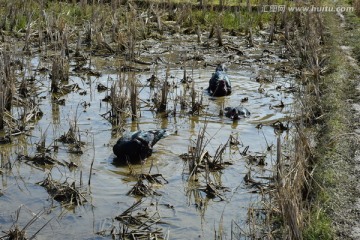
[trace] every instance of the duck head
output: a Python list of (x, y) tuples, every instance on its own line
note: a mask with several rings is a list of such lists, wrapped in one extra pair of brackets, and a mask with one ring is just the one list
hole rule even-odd
[(215, 72), (216, 71), (223, 71), (223, 72), (227, 71), (227, 69), (224, 64), (219, 64), (216, 68)]

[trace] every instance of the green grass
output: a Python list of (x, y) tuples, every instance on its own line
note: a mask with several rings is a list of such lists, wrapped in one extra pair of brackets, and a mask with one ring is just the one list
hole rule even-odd
[[(341, 224), (344, 220), (339, 218), (349, 207), (350, 203), (354, 197), (353, 193), (355, 186), (348, 173), (352, 172), (353, 166), (350, 160), (355, 150), (353, 140), (350, 136), (353, 130), (351, 107), (348, 101), (349, 97), (355, 95), (355, 88), (354, 71), (347, 62), (347, 58), (339, 46), (349, 41), (348, 35), (343, 32), (347, 30), (339, 28), (339, 24), (335, 14), (331, 15), (329, 14), (325, 16), (326, 27), (332, 32), (325, 49), (331, 49), (327, 66), (329, 70), (327, 74), (323, 77), (321, 87), (322, 94), (320, 103), (318, 103), (323, 113), (322, 120), (318, 126), (317, 144), (314, 150), (315, 156), (315, 162), (312, 167), (313, 171), (312, 188), (309, 206), (310, 211), (308, 217), (309, 221), (304, 230), (304, 239), (334, 239), (340, 231), (344, 231)], [(360, 36), (359, 32), (351, 32), (351, 35), (355, 34), (354, 38), (358, 39)]]
[[(37, 28), (37, 25), (44, 25), (46, 20), (50, 20), (47, 24), (54, 24), (58, 27), (80, 25), (88, 21), (92, 21), (93, 16), (101, 16), (102, 24), (110, 25), (114, 16), (122, 22), (126, 22), (126, 15), (123, 9), (112, 9), (109, 4), (96, 5), (88, 4), (83, 6), (79, 3), (72, 3), (53, 1), (48, 1), (43, 5), (36, 1), (26, 1), (25, 5), (21, 6), (20, 1), (9, 1), (0, 12), (3, 15), (9, 14), (11, 9), (15, 9), (14, 14), (10, 14), (6, 20), (5, 30), (12, 30), (17, 31), (26, 29), (30, 18), (32, 27)], [(251, 26), (256, 30), (258, 26), (268, 23), (274, 13), (260, 12), (255, 11), (249, 12), (243, 8), (239, 11), (234, 11), (226, 10), (222, 11), (202, 10), (192, 9), (190, 5), (186, 5), (188, 8), (184, 16), (183, 27), (193, 27), (197, 25), (207, 28), (219, 24), (225, 31), (230, 30), (244, 30)], [(225, 5), (231, 5), (240, 2), (236, 1), (225, 1)], [(257, 1), (253, 1), (252, 4), (258, 4)], [(45, 8), (45, 15), (43, 13), (44, 6)], [(178, 2), (186, 3), (186, 1), (180, 1)], [(216, 4), (216, 0), (212, 3)], [(43, 18), (46, 14), (46, 19)]]
[(333, 239), (334, 237), (334, 233), (331, 220), (325, 212), (321, 209), (317, 210), (319, 211), (314, 210), (311, 214), (312, 217), (308, 228), (304, 231), (303, 235), (304, 239), (313, 240), (317, 240), (322, 239), (320, 240)]
[(237, 29), (243, 24), (240, 13), (238, 13), (226, 11), (220, 13), (216, 11), (210, 11), (194, 10), (191, 14), (192, 22), (187, 24), (190, 24), (188, 25), (198, 24), (206, 26), (209, 26), (220, 23), (224, 29)]
[[(227, 6), (246, 6), (246, 1), (242, 0), (223, 0), (223, 4)], [(170, 2), (177, 3), (182, 3), (187, 4), (185, 3), (194, 4), (198, 4), (198, 1), (192, 0), (170, 0)], [(220, 0), (203, 0), (203, 4), (212, 5), (220, 5)], [(272, 1), (271, 4), (284, 4), (288, 2), (285, 0), (274, 0), (276, 1)], [(259, 0), (250, 0), (250, 4), (253, 5), (257, 5), (261, 4), (261, 1)], [(154, 2), (164, 2), (164, 0), (154, 0)], [(262, 3), (265, 4), (267, 3)]]
[(360, 35), (360, 27), (359, 29), (360, 23), (360, 16), (358, 16), (354, 13), (348, 13), (347, 16), (348, 21), (349, 19), (349, 23), (348, 30), (351, 30), (351, 33), (348, 33), (346, 36), (346, 44), (352, 47), (353, 47), (353, 52), (354, 56), (359, 63), (360, 61), (360, 42), (358, 39), (358, 38)]
[(252, 12), (250, 13), (246, 11), (234, 12), (225, 10), (221, 12), (215, 11), (191, 10), (190, 16), (184, 24), (185, 27), (189, 27), (198, 25), (203, 26), (208, 28), (213, 25), (220, 24), (224, 30), (241, 30), (246, 29), (251, 26), (251, 27), (256, 28), (261, 24), (268, 24), (272, 17), (271, 13), (264, 13)]

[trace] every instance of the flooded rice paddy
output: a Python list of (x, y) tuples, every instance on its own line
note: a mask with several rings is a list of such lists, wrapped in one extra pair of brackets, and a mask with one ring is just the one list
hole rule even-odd
[[(254, 231), (257, 220), (265, 217), (261, 210), (266, 197), (261, 192), (271, 189), (271, 180), (275, 169), (277, 136), (283, 141), (288, 137), (287, 131), (278, 131), (273, 124), (279, 121), (286, 125), (291, 116), (295, 75), (291, 70), (292, 65), (283, 55), (281, 43), (267, 44), (265, 33), (255, 36), (256, 47), (247, 47), (246, 37), (224, 36), (225, 47), (218, 47), (214, 40), (209, 40), (208, 44), (197, 44), (197, 35), (165, 35), (163, 40), (145, 40), (138, 43), (139, 54), (135, 57), (151, 65), (131, 64), (140, 71), (121, 72), (120, 68), (130, 63), (115, 54), (97, 55), (84, 51), (83, 55), (88, 57), (82, 71), (75, 71), (78, 63), (71, 59), (69, 84), (77, 84), (75, 89), (59, 96), (55, 102), (50, 90), (51, 52), (38, 54), (33, 57), (20, 57), (23, 68), (17, 71), (17, 79), (32, 78), (33, 93), (43, 114), (37, 121), (29, 123), (27, 133), (12, 137), (12, 143), (0, 145), (2, 165), (12, 164), (1, 169), (0, 194), (0, 229), (7, 232), (15, 222), (22, 229), (40, 212), (39, 216), (26, 230), (27, 236), (31, 236), (45, 225), (37, 235), (37, 239), (94, 239), (111, 238), (112, 234), (129, 230), (120, 224), (121, 214), (137, 202), (132, 211), (135, 216), (144, 215), (145, 225), (160, 237), (172, 239), (213, 239), (216, 234), (223, 234), (226, 238), (244, 236)], [(155, 145), (153, 154), (144, 165), (124, 166), (113, 165), (112, 147), (124, 131), (148, 130), (166, 128), (169, 134)], [(112, 125), (106, 118), (106, 113), (111, 110), (111, 104), (102, 100), (110, 94), (110, 87), (117, 81), (123, 81), (127, 79), (135, 79), (137, 83), (139, 108), (137, 120), (126, 117), (119, 130), (115, 131)], [(205, 127), (206, 149), (212, 157), (220, 145), (228, 144), (222, 157), (223, 161), (229, 163), (222, 169), (206, 174), (204, 170), (198, 174), (197, 181), (189, 180), (189, 166), (181, 155), (188, 152), (198, 137), (199, 131)], [(61, 204), (40, 183), (49, 177), (61, 183), (69, 182), (81, 192), (80, 199), (83, 205)], [(232, 86), (232, 95), (213, 99), (207, 92), (208, 82), (218, 63), (226, 63)], [(127, 194), (137, 182), (134, 173), (160, 174), (165, 179), (150, 184), (154, 194), (144, 197), (132, 196)], [(166, 115), (157, 113), (153, 106), (154, 94), (159, 93), (159, 82), (152, 88), (148, 80), (153, 74), (162, 82), (166, 77), (170, 86)], [(35, 156), (42, 139), (49, 150), (48, 154), (60, 164), (39, 166), (18, 156)], [(83, 143), (80, 153), (71, 151), (68, 144), (56, 141), (76, 123), (76, 134)], [(240, 105), (246, 107), (251, 113), (251, 117), (234, 121), (220, 114), (224, 107), (235, 107)], [(191, 107), (181, 107), (180, 99), (183, 95), (191, 106), (190, 94), (193, 83), (197, 94), (196, 99), (202, 103), (203, 107), (199, 114), (190, 114)], [(205, 190), (207, 185), (205, 179), (218, 187), (216, 196), (209, 196)], [(22, 116), (24, 110), (15, 106), (12, 110), (14, 116)], [(231, 145), (227, 142), (231, 135), (239, 142)], [(106, 86), (108, 90), (98, 91), (98, 84)], [(184, 68), (187, 78), (184, 84)]]

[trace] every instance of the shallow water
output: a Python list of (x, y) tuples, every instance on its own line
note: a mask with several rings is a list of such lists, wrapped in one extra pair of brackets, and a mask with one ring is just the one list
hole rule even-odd
[[(276, 86), (289, 87), (294, 86), (294, 77), (291, 73), (275, 71), (280, 66), (292, 67), (287, 60), (279, 58), (281, 47), (277, 45), (268, 45), (260, 36), (255, 40), (258, 44), (256, 48), (246, 48), (244, 38), (240, 37), (227, 37), (226, 42), (235, 44), (244, 52), (244, 56), (238, 56), (233, 52), (215, 47), (207, 48), (197, 45), (195, 35), (169, 37), (164, 41), (147, 40), (141, 43), (147, 50), (141, 53), (140, 58), (144, 61), (150, 61), (159, 56), (166, 62), (151, 66), (148, 72), (120, 74), (124, 77), (135, 77), (139, 83), (139, 98), (142, 99), (140, 115), (137, 121), (126, 120), (125, 130), (129, 131), (165, 128), (169, 130), (169, 136), (155, 144), (155, 151), (145, 164), (132, 167), (132, 171), (147, 173), (150, 169), (152, 174), (159, 173), (167, 180), (167, 184), (155, 186), (156, 192), (162, 195), (144, 198), (141, 208), (146, 209), (150, 215), (156, 206), (161, 218), (161, 223), (157, 225), (171, 239), (212, 239), (215, 231), (222, 228), (226, 237), (230, 238), (231, 222), (235, 221), (246, 232), (248, 207), (261, 207), (262, 196), (251, 191), (255, 190), (245, 184), (243, 178), (250, 168), (255, 179), (262, 181), (259, 177), (272, 176), (273, 170), (272, 165), (276, 159), (276, 134), (270, 124), (278, 120), (284, 121), (290, 117), (293, 99), (292, 94), (277, 90)], [(93, 70), (101, 72), (101, 77), (81, 76), (72, 72), (69, 83), (77, 83), (82, 90), (61, 96), (66, 102), (63, 107), (51, 101), (49, 74), (40, 74), (36, 77), (41, 109), (44, 113), (43, 117), (33, 125), (28, 137), (15, 137), (13, 144), (1, 146), (3, 162), (10, 158), (12, 169), (2, 169), (0, 189), (3, 194), (0, 198), (0, 230), (7, 231), (13, 223), (16, 216), (15, 211), (22, 205), (17, 225), (25, 226), (33, 216), (33, 213), (44, 212), (37, 221), (26, 229), (29, 237), (51, 219), (50, 223), (37, 235), (37, 239), (93, 239), (110, 238), (95, 233), (105, 231), (108, 235), (113, 225), (119, 227), (119, 222), (114, 219), (139, 199), (125, 195), (137, 181), (129, 175), (130, 169), (126, 166), (117, 166), (112, 163), (113, 158), (112, 147), (119, 136), (111, 136), (112, 125), (100, 115), (110, 110), (110, 105), (102, 101), (108, 92), (98, 92), (96, 87), (99, 82), (109, 87), (118, 77), (116, 69), (124, 62), (116, 56), (100, 57), (92, 56), (89, 64)], [(220, 144), (225, 144), (231, 134), (236, 135), (241, 143), (237, 148), (226, 149), (223, 160), (233, 163), (223, 170), (210, 174), (211, 179), (227, 188), (223, 196), (225, 200), (207, 198), (205, 193), (197, 190), (198, 186), (188, 181), (188, 166), (179, 156), (185, 152), (207, 121), (206, 137), (211, 140), (206, 148), (212, 156)], [(177, 85), (176, 92), (170, 94), (168, 109), (172, 110), (174, 105), (172, 100), (182, 92), (184, 87), (180, 82), (183, 77), (184, 65), (195, 83), (195, 87), (203, 96), (203, 103), (206, 107), (200, 116), (193, 116), (184, 111), (177, 110), (177, 115), (164, 118), (158, 115), (145, 104), (151, 93), (147, 80), (154, 72), (160, 80), (165, 78), (169, 66), (169, 82)], [(69, 130), (70, 122), (76, 120), (80, 130), (81, 140), (85, 142), (82, 155), (68, 153), (68, 145), (60, 143), (58, 152), (51, 152), (56, 160), (76, 163), (79, 167), (73, 170), (58, 165), (52, 168), (43, 169), (16, 160), (18, 154), (35, 155), (36, 145), (42, 136), (46, 136), (46, 146), (51, 145), (53, 141)], [(87, 201), (84, 205), (68, 209), (52, 199), (43, 187), (37, 185), (50, 173), (58, 181), (75, 181), (78, 186), (81, 180)], [(229, 96), (221, 98), (212, 98), (204, 91), (215, 68), (211, 66), (204, 67), (204, 62), (215, 64), (219, 62), (226, 62), (234, 93)], [(243, 104), (251, 113), (251, 117), (234, 122), (218, 114), (224, 106), (238, 106), (246, 96), (249, 100)], [(266, 166), (251, 165), (240, 153), (248, 145), (250, 154), (266, 154)], [(39, 57), (26, 59), (29, 72), (41, 65), (51, 67), (47, 61)], [(273, 78), (275, 82), (261, 85), (264, 91), (259, 93), (260, 84), (255, 79), (260, 73)], [(194, 51), (205, 56), (205, 61), (182, 61), (187, 57), (192, 56)], [(87, 185), (89, 177), (90, 167), (94, 159), (90, 186)], [(273, 108), (282, 101), (285, 108)], [(273, 54), (263, 54), (264, 49), (272, 50)], [(271, 144), (275, 145), (270, 151), (266, 150)], [(255, 128), (260, 123), (264, 125), (261, 129)], [(287, 137), (286, 132), (281, 135), (282, 140)], [(79, 95), (84, 89), (87, 95)]]

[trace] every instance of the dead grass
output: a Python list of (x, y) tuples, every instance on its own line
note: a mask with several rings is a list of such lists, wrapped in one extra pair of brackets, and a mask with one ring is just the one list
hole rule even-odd
[[(42, 227), (35, 232), (32, 236), (28, 237), (26, 236), (27, 232), (27, 231), (31, 226), (33, 224), (37, 221), (42, 218), (42, 216), (45, 212), (45, 210), (42, 210), (37, 213), (31, 211), (23, 205), (22, 205), (16, 210), (13, 224), (10, 228), (9, 230), (2, 232), (6, 234), (2, 236), (0, 236), (0, 239), (19, 240), (33, 239), (36, 238), (37, 234), (49, 224), (52, 219), (48, 220)], [(30, 215), (32, 216), (31, 220), (24, 226), (22, 228), (18, 222), (21, 220), (21, 211), (24, 209), (30, 211)]]
[(47, 154), (43, 153), (39, 154), (37, 154), (34, 156), (33, 157), (25, 155), (19, 155), (17, 160), (24, 161), (29, 164), (42, 167), (58, 165), (64, 166), (64, 164)]
[(353, 6), (355, 10), (356, 15), (359, 16), (360, 16), (360, 1), (358, 0), (353, 0)]
[[(298, 49), (299, 65), (302, 72), (306, 73), (301, 76), (301, 88), (298, 103), (299, 107), (296, 113), (300, 118), (295, 124), (295, 128), (292, 132), (293, 146), (289, 158), (284, 158), (282, 152), (282, 144), (278, 142), (277, 177), (277, 190), (274, 196), (279, 207), (278, 212), (281, 216), (281, 221), (277, 221), (283, 226), (281, 236), (293, 239), (334, 239), (339, 233), (342, 237), (350, 235), (347, 229), (350, 220), (346, 220), (342, 215), (346, 208), (354, 187), (348, 177), (349, 165), (343, 159), (350, 159), (353, 143), (351, 138), (344, 141), (328, 141), (336, 136), (349, 132), (349, 124), (351, 120), (347, 119), (351, 114), (346, 110), (350, 108), (346, 100), (351, 93), (350, 89), (354, 89), (353, 82), (349, 81), (351, 70), (346, 65), (337, 45), (340, 36), (336, 34), (331, 34), (331, 39), (328, 31), (333, 32), (340, 32), (333, 16), (307, 13), (303, 15), (297, 15), (293, 22), (294, 26), (304, 36), (298, 36), (297, 43), (291, 40), (287, 42), (288, 46), (294, 45)], [(327, 22), (327, 29), (324, 29), (324, 22)]]
[(141, 205), (144, 201), (140, 200), (135, 202), (132, 206), (116, 217), (114, 218), (120, 222), (120, 230), (118, 234), (122, 239), (150, 239), (148, 238), (155, 239), (164, 239), (167, 237), (163, 233), (162, 229), (156, 226), (156, 224), (161, 223), (161, 216), (157, 209), (152, 210), (152, 209), (147, 208), (144, 209)]
[(70, 126), (68, 131), (59, 137), (56, 141), (66, 144), (68, 144), (68, 148), (70, 153), (81, 154), (83, 153), (82, 148), (83, 145), (85, 145), (85, 142), (81, 141), (81, 138), (80, 129), (78, 128), (77, 119), (76, 117), (73, 122), (72, 120), (69, 124)]
[(5, 124), (4, 120), (5, 116), (5, 111), (9, 111), (11, 110), (14, 86), (15, 78), (14, 70), (11, 66), (11, 57), (9, 53), (7, 52), (0, 52), (0, 130), (5, 128)]
[(156, 107), (158, 113), (161, 113), (166, 112), (168, 99), (169, 91), (170, 86), (169, 85), (168, 81), (169, 73), (169, 68), (168, 66), (165, 79), (162, 81), (159, 93), (158, 95), (160, 99), (158, 100), (156, 106), (155, 104), (155, 109)]
[(116, 81), (112, 87), (111, 86), (110, 95), (111, 103), (112, 111), (111, 109), (112, 115), (111, 113), (112, 119), (112, 123), (116, 125), (117, 125), (121, 122), (122, 116), (126, 116), (127, 112), (126, 110), (128, 107), (129, 101), (128, 90), (125, 85), (126, 83), (123, 79), (119, 79), (119, 81)]
[(221, 201), (226, 200), (226, 193), (230, 191), (228, 187), (223, 186), (223, 185), (217, 176), (218, 173), (227, 166), (232, 164), (231, 162), (223, 160), (223, 154), (230, 145), (230, 139), (223, 145), (219, 145), (213, 158), (206, 149), (211, 142), (212, 138), (208, 138), (206, 130), (207, 123), (205, 121), (204, 127), (200, 129), (196, 139), (189, 147), (188, 153), (182, 154), (179, 156), (186, 162), (188, 169), (187, 188), (187, 195), (189, 199), (194, 195), (194, 200), (198, 205), (201, 211), (204, 200), (201, 196), (200, 192), (204, 192), (207, 199), (217, 199)]
[(53, 60), (52, 68), (50, 77), (51, 79), (51, 92), (55, 93), (59, 93), (61, 88), (60, 84), (69, 80), (69, 64), (66, 59), (63, 58), (59, 56), (55, 56)]
[(44, 187), (47, 191), (53, 198), (55, 200), (67, 206), (77, 206), (82, 205), (87, 201), (84, 195), (80, 192), (80, 188), (77, 187), (75, 181), (71, 183), (69, 183), (66, 181), (62, 182), (62, 183), (52, 179), (52, 178), (51, 174), (49, 174), (46, 179), (45, 179), (41, 182), (37, 183), (41, 186)]
[(154, 196), (161, 196), (161, 194), (160, 194), (154, 190), (155, 185), (160, 185), (160, 186), (166, 183), (168, 183), (164, 177), (160, 174), (141, 174), (137, 176), (138, 180), (137, 182), (133, 187), (127, 194), (127, 195), (143, 197), (156, 195)]

